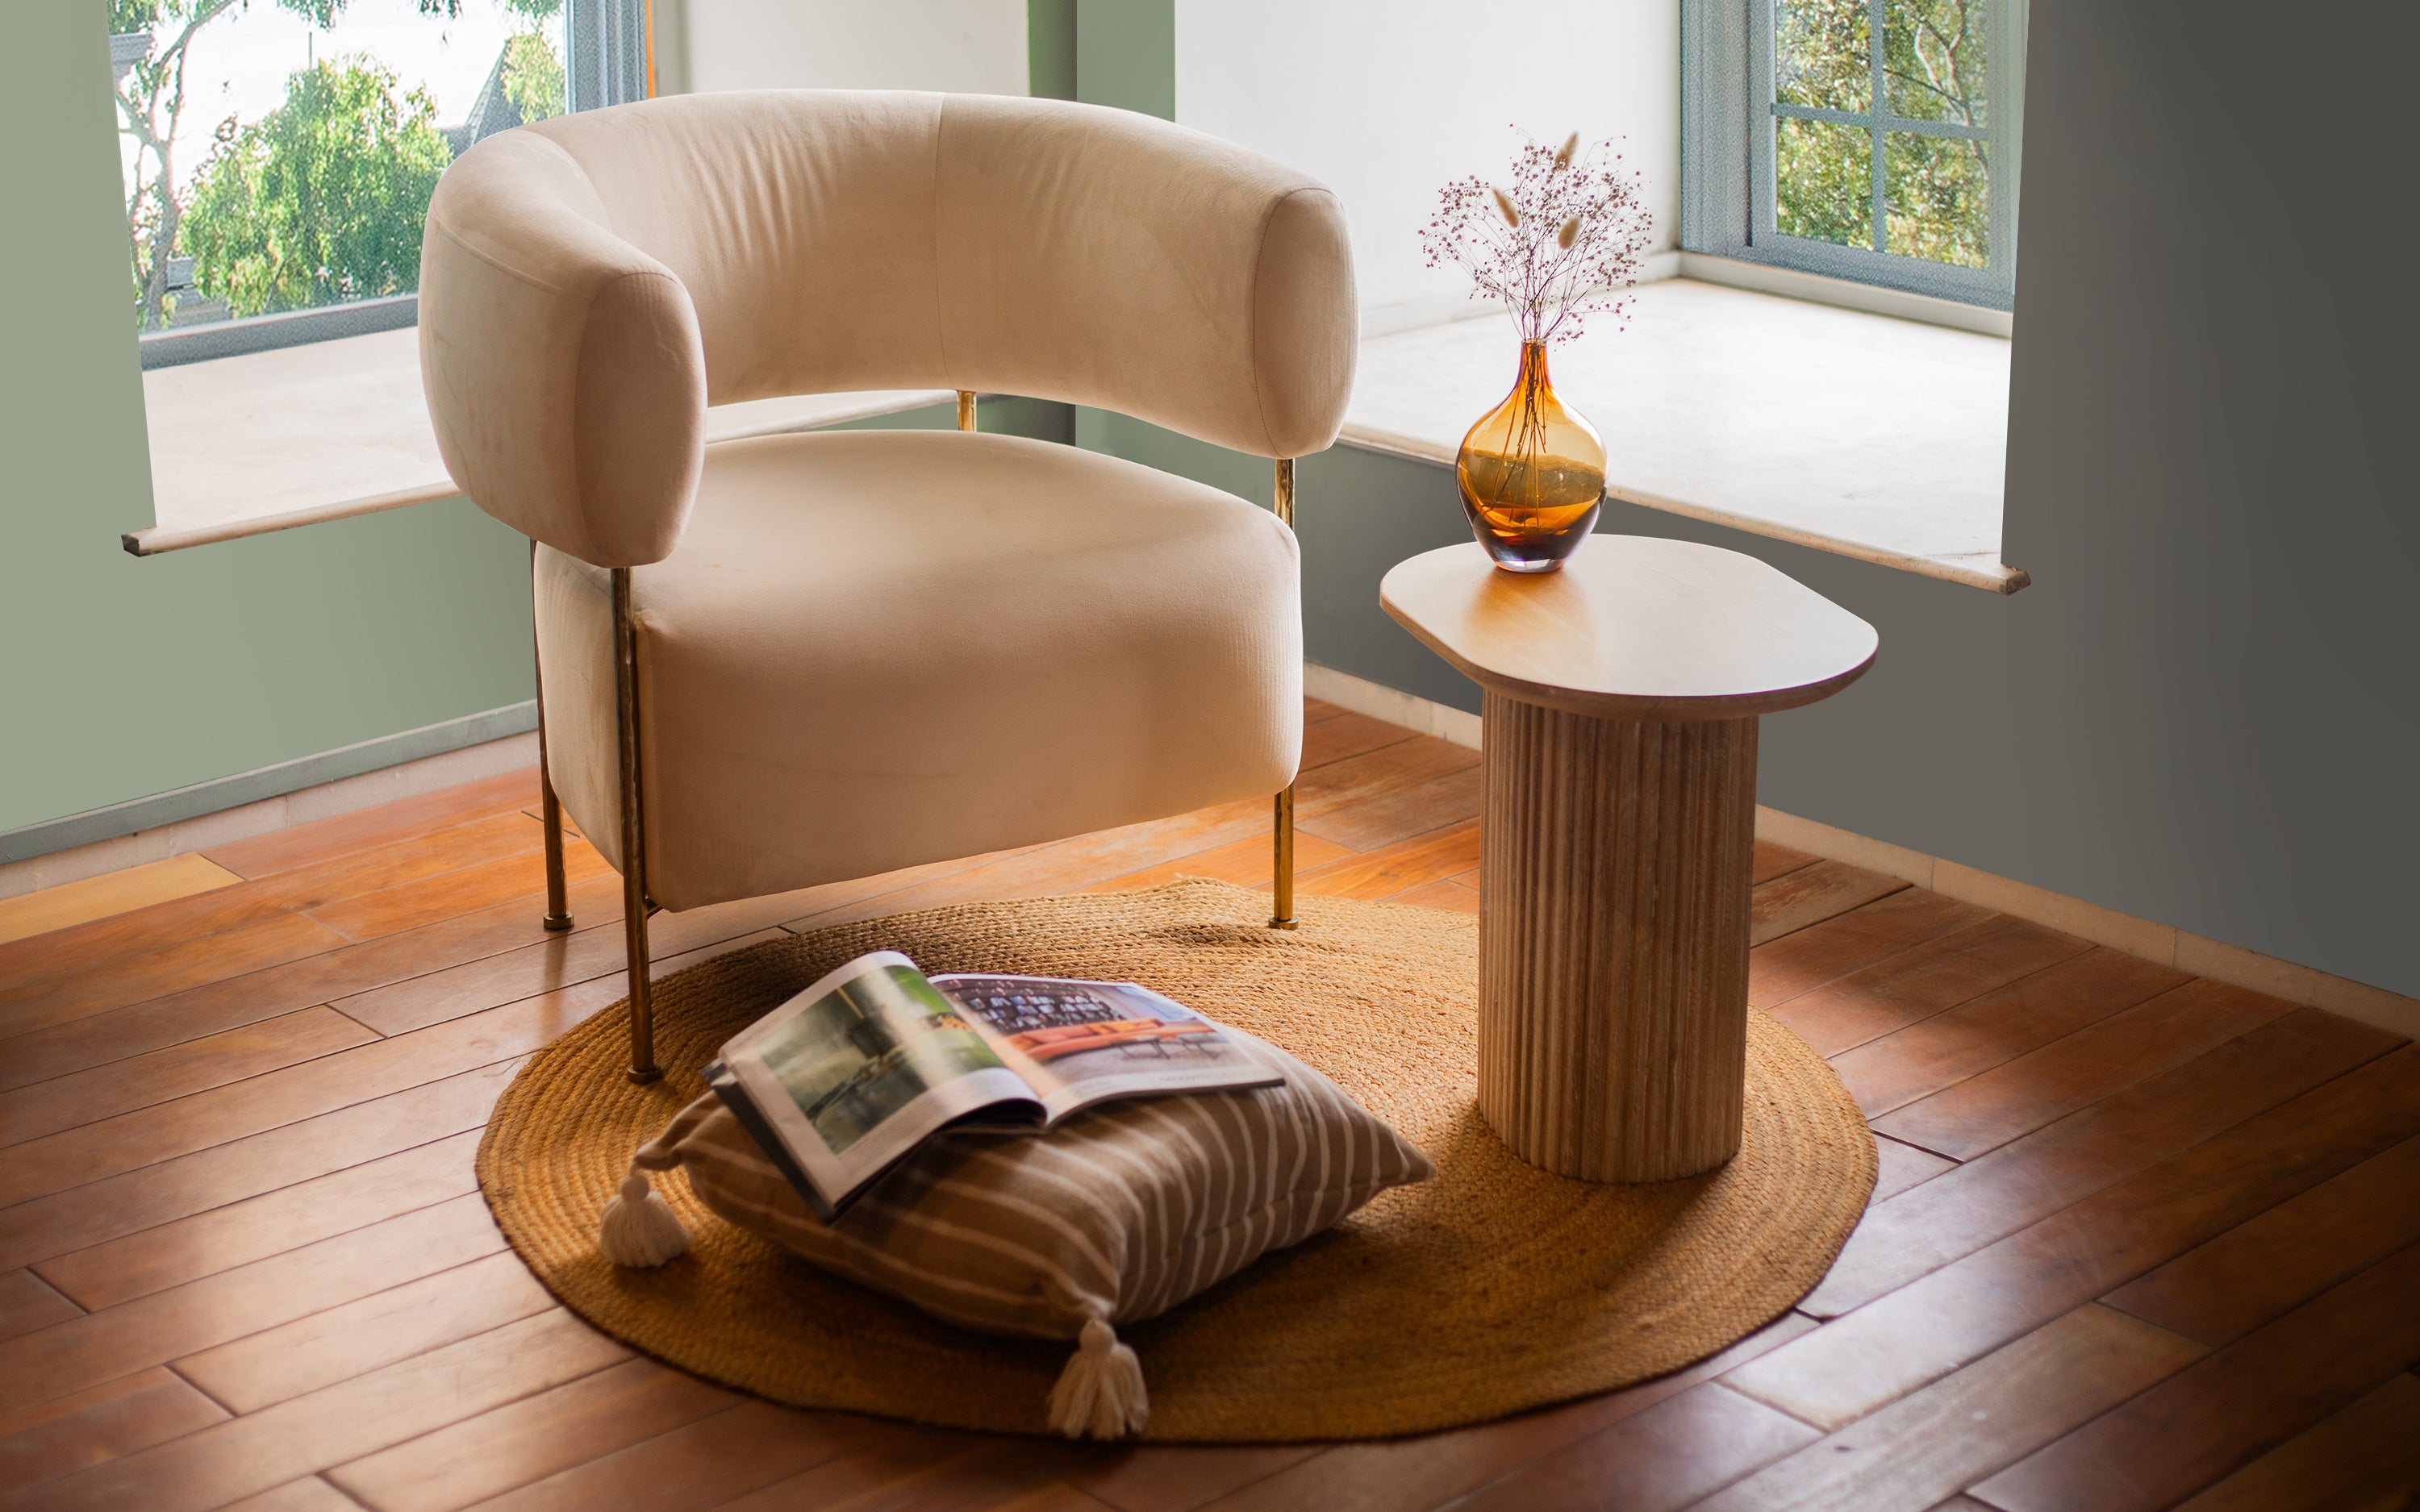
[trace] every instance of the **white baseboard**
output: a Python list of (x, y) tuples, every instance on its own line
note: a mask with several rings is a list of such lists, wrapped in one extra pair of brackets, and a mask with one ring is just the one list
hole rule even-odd
[[(1869, 838), (1761, 806), (1756, 810), (1759, 839), (1910, 882), (1949, 897), (2032, 921), (2101, 945), (2195, 974), (2337, 1013), (2409, 1038), (2420, 1039), (2420, 1000)], [(1479, 717), (1321, 666), (1306, 664), (1305, 691), (1312, 697), (1476, 749), (1481, 744)]]
[(1760, 806), (1757, 811), (1758, 838), (1900, 879), (1958, 900), (2009, 914), (2162, 964), (2337, 1013), (2408, 1037), (2420, 1038), (2420, 1000), (1981, 871)]
[(1357, 713), (1437, 737), (1472, 749), (1480, 749), (1481, 717), (1315, 663), (1304, 664), (1304, 689), (1307, 695)]
[(190, 818), (0, 865), (0, 900), (229, 842), (296, 825), (420, 795), (537, 764), (537, 734), (533, 731), (439, 753)]

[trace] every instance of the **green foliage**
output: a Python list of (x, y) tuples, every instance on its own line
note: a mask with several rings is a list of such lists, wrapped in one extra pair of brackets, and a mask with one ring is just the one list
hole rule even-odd
[(1871, 92), (1868, 47), (1871, 15), (1866, 0), (1779, 0), (1774, 10), (1776, 98), (1784, 103), (1851, 112), (1866, 111)]
[(1985, 0), (1892, 0), (1886, 11), (1885, 64), (1888, 100), (1893, 114), (1909, 118), (1983, 126), (1986, 100)]
[(565, 76), (563, 63), (543, 33), (532, 32), (514, 36), (506, 44), (503, 83), (505, 95), (524, 124), (562, 114), (565, 98)]
[[(1885, 147), (1888, 187), (1886, 250), (1942, 263), (1979, 268), (1987, 263), (1990, 184), (1984, 142), (1890, 132)], [(1985, 126), (1988, 96), (1984, 7), (1991, 0), (1891, 0), (1884, 53), (1888, 102), (1894, 114), (1908, 118)]]
[(1871, 134), (1862, 128), (1785, 117), (1776, 121), (1776, 225), (1783, 234), (1852, 246), (1871, 247)]
[(433, 125), (434, 104), (423, 90), (398, 95), (396, 75), (371, 59), (322, 62), (289, 78), (286, 102), (252, 125), (223, 128), (218, 145), (201, 170), (179, 229), (179, 243), (194, 260), (196, 285), (247, 316), (410, 291), (416, 287), (424, 216), (451, 152)]
[(1981, 142), (1892, 131), (1885, 138), (1886, 192), (1885, 251), (1931, 261), (1978, 269), (1986, 266), (1989, 236), (1989, 178)]

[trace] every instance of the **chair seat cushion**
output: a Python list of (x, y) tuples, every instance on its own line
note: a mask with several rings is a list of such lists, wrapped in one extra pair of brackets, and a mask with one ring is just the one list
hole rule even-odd
[[(674, 910), (1025, 845), (1274, 793), (1292, 781), (1301, 733), (1299, 569), (1294, 535), (1268, 512), (1198, 483), (1065, 445), (953, 431), (787, 434), (709, 446), (693, 513), (673, 556), (633, 570), (649, 893)], [(606, 572), (541, 547), (535, 575), (550, 766), (566, 805), (586, 836), (620, 866), (610, 587)]]

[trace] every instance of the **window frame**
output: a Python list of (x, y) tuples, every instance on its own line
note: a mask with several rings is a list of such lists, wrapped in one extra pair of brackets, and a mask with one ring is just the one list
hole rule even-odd
[[(417, 292), (318, 307), (137, 333), (141, 369), (148, 370), (416, 326)], [(647, 99), (651, 92), (650, 0), (565, 0), (566, 111), (572, 112)], [(113, 37), (114, 59), (119, 40)]]
[[(1767, 265), (2005, 311), (2011, 310), (2018, 236), (2025, 28), (2024, 0), (1993, 0), (1985, 40), (1990, 82), (1985, 129), (1893, 116), (1878, 76), (1865, 114), (1776, 104), (1773, 43), (1775, 0), (1682, 0), (1682, 249)], [(1883, 138), (1892, 131), (1983, 139), (1993, 158), (1986, 267), (1978, 270), (1782, 234), (1775, 226), (1775, 137), (1782, 116), (1859, 126), (1876, 136), (1876, 197), (1880, 197)], [(1879, 47), (1886, 0), (1869, 0), (1870, 47)]]

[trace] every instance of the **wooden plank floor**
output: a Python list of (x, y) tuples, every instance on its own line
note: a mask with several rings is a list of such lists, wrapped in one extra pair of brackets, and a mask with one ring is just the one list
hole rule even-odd
[[(576, 933), (544, 935), (534, 774), (521, 773), (227, 845), (188, 861), (16, 903), (0, 944), (0, 1506), (54, 1509), (846, 1508), (1166, 1512), (1195, 1508), (1960, 1508), (2022, 1512), (2411, 1507), (2420, 1490), (2420, 1050), (2381, 1030), (2162, 967), (1840, 864), (1760, 846), (1751, 995), (1832, 1058), (1877, 1127), (1883, 1179), (1865, 1224), (1802, 1306), (1714, 1360), (1637, 1388), (1463, 1430), (1385, 1443), (1138, 1449), (1005, 1439), (770, 1407), (636, 1357), (556, 1307), (504, 1247), (474, 1189), (471, 1156), (490, 1103), (524, 1057), (619, 995), (618, 886), (588, 846), (572, 842)], [(1313, 703), (1298, 803), (1305, 890), (1476, 911), (1481, 791), (1475, 752)], [(1250, 802), (1082, 839), (658, 919), (663, 970), (788, 930), (951, 902), (1135, 887), (1187, 872), (1265, 886), (1265, 805)]]

